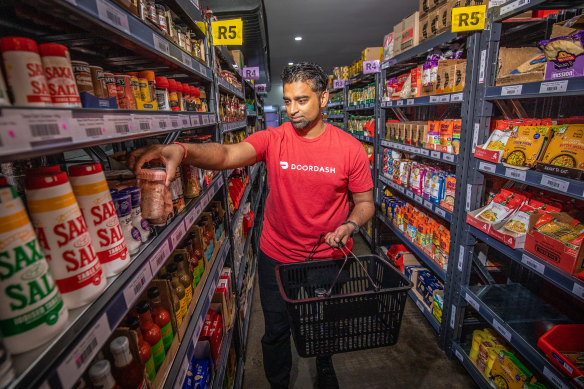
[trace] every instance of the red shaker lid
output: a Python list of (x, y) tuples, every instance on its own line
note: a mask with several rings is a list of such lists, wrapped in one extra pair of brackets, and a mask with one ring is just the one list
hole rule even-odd
[(172, 79), (168, 79), (169, 87), (167, 88), (171, 91), (177, 91), (177, 85), (176, 80)]
[(68, 58), (68, 48), (63, 45), (52, 43), (48, 43), (44, 44), (40, 44), (39, 47), (41, 56), (48, 56), (63, 57)]
[(169, 87), (169, 82), (167, 78), (165, 77), (157, 77), (159, 76), (155, 77), (155, 84), (157, 88), (164, 88), (168, 89)]
[(0, 49), (2, 52), (9, 51), (28, 51), (38, 53), (38, 48), (37, 43), (33, 40), (28, 38), (18, 37), (4, 37), (0, 39)]
[(64, 184), (68, 182), (68, 178), (66, 172), (60, 172), (58, 173), (47, 173), (34, 176), (27, 176), (26, 179), (25, 186), (27, 190), (43, 189), (53, 187)]
[(103, 171), (101, 164), (97, 163), (89, 163), (85, 164), (72, 165), (68, 169), (69, 175), (77, 177), (78, 176), (85, 176), (94, 174), (99, 173)]

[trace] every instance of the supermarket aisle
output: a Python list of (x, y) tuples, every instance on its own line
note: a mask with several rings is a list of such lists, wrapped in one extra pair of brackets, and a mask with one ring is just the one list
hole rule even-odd
[[(398, 343), (394, 346), (336, 355), (333, 360), (341, 388), (419, 388), (426, 387), (459, 389), (476, 388), (475, 383), (458, 361), (449, 361), (437, 345), (436, 333), (413, 302), (408, 297)], [(265, 378), (261, 354), (261, 339), (264, 329), (263, 320), (256, 277), (246, 357), (246, 367), (243, 388), (257, 389), (270, 388)], [(292, 388), (312, 388), (316, 380), (316, 372), (314, 358), (300, 358), (293, 350)], [(369, 253), (370, 249), (359, 234), (355, 241), (355, 251), (357, 255)]]

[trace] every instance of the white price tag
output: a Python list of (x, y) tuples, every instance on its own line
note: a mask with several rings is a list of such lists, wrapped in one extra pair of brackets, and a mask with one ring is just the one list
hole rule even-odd
[(203, 125), (207, 125), (209, 122), (208, 116), (206, 115), (202, 115), (201, 120), (202, 118), (202, 123)]
[(127, 14), (116, 7), (114, 5), (110, 4), (103, 0), (96, 0), (97, 9), (99, 18), (111, 25), (123, 31), (128, 34), (130, 34), (130, 32)]
[(448, 94), (444, 94), (446, 95), (439, 95), (439, 102), (442, 103), (446, 103), (450, 102), (450, 95)]
[(537, 261), (529, 256), (523, 253), (522, 257), (521, 262), (528, 267), (538, 273), (543, 274), (544, 274), (545, 270), (545, 265)]
[(430, 154), (431, 157), (434, 158), (440, 159), (440, 152), (436, 151), (431, 151)]
[(530, 0), (517, 0), (505, 6), (502, 6), (500, 10), (500, 15), (504, 15), (518, 8), (528, 4), (530, 3)]
[(2, 112), (3, 116), (0, 120), (0, 128), (5, 129), (6, 134), (2, 134), (2, 138), (0, 138), (0, 146), (13, 151), (19, 149), (34, 149), (40, 147), (46, 147), (47, 145), (68, 143), (72, 142), (74, 137), (76, 128), (72, 119), (71, 111), (63, 110), (25, 110), (16, 109), (12, 110), (7, 110)]
[(206, 66), (200, 63), (199, 64), (199, 69), (202, 74), (206, 76), (207, 76), (207, 70)]
[(160, 248), (155, 253), (151, 255), (150, 264), (151, 271), (152, 275), (156, 275), (170, 255), (171, 250), (170, 250), (168, 241), (164, 241)]
[(416, 304), (420, 310), (420, 311), (424, 312), (425, 310), (425, 308), (423, 304), (418, 300), (416, 300)]
[(574, 283), (572, 290), (572, 293), (582, 299), (584, 299), (584, 287), (581, 285), (575, 282)]
[(432, 103), (438, 103), (439, 101), (439, 97), (436, 95), (432, 95), (434, 96), (430, 96), (429, 102)]
[(540, 184), (559, 191), (566, 192), (567, 192), (569, 184), (569, 182), (560, 179), (547, 175), (543, 174), (541, 180)]
[(454, 328), (455, 322), (456, 310), (456, 306), (454, 305), (452, 305), (451, 312), (450, 326), (453, 330)]
[(418, 195), (414, 195), (415, 201), (421, 204), (422, 205), (424, 205), (424, 199), (420, 196)]
[(480, 311), (480, 305), (468, 294), (466, 294), (465, 298), (468, 303), (478, 312)]
[(399, 186), (397, 186), (398, 191), (399, 191), (403, 194), (405, 193), (405, 189), (403, 187)]
[(423, 205), (429, 209), (432, 210), (433, 208), (433, 204), (429, 201), (424, 199), (423, 201)]
[(136, 275), (124, 290), (123, 293), (127, 308), (128, 307), (132, 307), (135, 301), (152, 279), (152, 274), (150, 266), (144, 266), (140, 272)]
[(134, 127), (135, 131), (140, 132), (150, 132), (153, 128), (153, 122), (151, 117), (147, 115), (137, 114), (133, 114), (134, 122)]
[(402, 100), (398, 100), (396, 104), (398, 106), (402, 106), (404, 105), (404, 101)]
[(172, 248), (175, 249), (177, 248), (180, 242), (186, 234), (184, 223), (182, 221), (172, 234), (171, 237)]
[(465, 208), (467, 212), (470, 211), (471, 198), (472, 192), (472, 186), (471, 184), (467, 184), (466, 201)]
[(461, 272), (463, 271), (464, 263), (464, 259), (465, 251), (464, 246), (460, 245), (459, 255), (458, 262), (458, 268), (459, 272)]
[(407, 196), (413, 199), (414, 197), (414, 193), (408, 190), (406, 190), (406, 192)]
[(461, 93), (456, 93), (451, 95), (451, 101), (454, 102), (462, 102), (463, 100), (463, 92), (459, 92)]
[(450, 162), (454, 162), (454, 160), (455, 156), (453, 154), (445, 153), (444, 153), (442, 157), (445, 160)]
[(565, 389), (569, 389), (568, 385), (564, 384), (561, 379), (546, 366), (544, 366), (543, 371), (544, 376), (548, 378), (557, 388)]
[(503, 326), (495, 319), (493, 319), (493, 327), (509, 342), (511, 342), (512, 334)]
[(88, 117), (93, 114), (87, 114), (83, 113), (83, 117), (76, 117), (76, 112), (72, 121), (73, 125), (77, 127), (77, 131), (75, 131), (75, 140), (81, 140), (89, 138), (101, 138), (114, 135), (111, 131), (107, 131), (106, 124), (102, 114), (94, 114), (93, 113), (94, 117)]
[(506, 167), (505, 176), (516, 180), (525, 181), (526, 179), (526, 171), (519, 170), (511, 168), (507, 168)]
[(485, 49), (481, 51), (480, 65), (479, 76), (479, 83), (484, 83), (485, 81), (485, 72), (486, 62), (487, 50)]
[(506, 86), (502, 87), (501, 92), (501, 96), (507, 96), (520, 95), (522, 91), (522, 86), (524, 85), (509, 85), (511, 86)]
[(427, 149), (420, 149), (420, 153), (425, 156), (429, 156), (430, 155), (430, 151)]
[(560, 81), (546, 82), (542, 82), (540, 88), (539, 93), (541, 94), (554, 93), (562, 93), (567, 91), (568, 81), (569, 80), (562, 80)]
[(413, 105), (415, 101), (414, 99), (407, 99), (407, 105)]
[(216, 116), (214, 115), (209, 115), (209, 123), (211, 124), (215, 124), (216, 122)]
[(112, 331), (109, 324), (107, 314), (103, 314), (95, 323), (83, 338), (79, 342), (57, 369), (57, 373), (61, 382), (62, 386), (68, 388), (73, 387), (78, 378), (81, 376), (102, 346), (106, 342)]
[(479, 132), (480, 128), (480, 124), (478, 123), (474, 123), (473, 142), (472, 147), (473, 153), (478, 143)]
[(178, 115), (178, 124), (180, 127), (181, 128), (185, 128), (190, 126), (190, 120), (188, 115), (184, 115), (180, 114), (182, 115)]
[(460, 352), (459, 350), (455, 350), (455, 354), (457, 358), (461, 362), (463, 362), (463, 356)]
[(193, 67), (192, 62), (192, 57), (185, 52), (182, 52), (182, 62), (187, 66), (190, 68), (192, 68)]
[(495, 173), (496, 171), (496, 165), (490, 163), (484, 162), (480, 162), (479, 165), (479, 169), (490, 173)]
[(199, 115), (191, 115), (190, 117), (191, 121), (191, 125), (194, 126), (199, 126), (200, 124), (200, 119)]
[(435, 213), (443, 218), (447, 217), (446, 216), (446, 212), (442, 209), (438, 207), (435, 207), (434, 210)]
[(167, 40), (156, 33), (152, 33), (154, 46), (158, 51), (169, 56), (170, 56), (170, 45), (168, 41)]

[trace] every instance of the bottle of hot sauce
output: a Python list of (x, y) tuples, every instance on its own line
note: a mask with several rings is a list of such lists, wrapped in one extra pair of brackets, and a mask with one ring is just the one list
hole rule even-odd
[(146, 389), (147, 387), (144, 375), (144, 371), (138, 361), (134, 359), (130, 351), (128, 338), (125, 336), (121, 336), (116, 338), (111, 342), (110, 347), (114, 360), (116, 380), (122, 389)]
[(126, 322), (126, 325), (132, 330), (136, 331), (138, 338), (138, 350), (141, 361), (145, 368), (146, 373), (150, 381), (153, 381), (156, 375), (156, 371), (152, 354), (151, 345), (143, 339), (142, 332), (140, 328), (139, 319), (131, 315)]
[[(171, 283), (174, 290), (179, 299), (180, 303), (180, 321), (181, 323), (186, 314), (187, 310), (185, 289), (178, 277), (178, 269), (175, 263), (170, 263), (166, 268), (167, 272), (171, 277)], [(178, 316), (176, 321), (179, 321)]]
[(151, 315), (149, 302), (144, 301), (137, 305), (137, 311), (139, 315), (140, 326), (144, 340), (152, 346), (152, 351), (155, 367), (158, 370), (165, 358), (165, 351), (162, 339), (160, 327), (154, 323)]
[(160, 327), (162, 339), (165, 351), (169, 349), (172, 343), (174, 336), (169, 312), (164, 308), (163, 308), (161, 303), (160, 292), (158, 287), (153, 287), (148, 289), (148, 297), (150, 301), (151, 310), (151, 314), (155, 323)]

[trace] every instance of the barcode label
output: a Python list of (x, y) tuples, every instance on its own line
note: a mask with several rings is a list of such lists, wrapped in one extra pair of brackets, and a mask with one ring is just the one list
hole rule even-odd
[(424, 202), (423, 198), (417, 195), (414, 195), (415, 201), (421, 204), (425, 203)]
[(118, 10), (115, 6), (109, 4), (103, 0), (97, 0), (96, 3), (98, 12), (98, 16), (104, 21), (109, 24), (129, 34), (130, 33), (128, 19), (127, 15), (122, 11)]
[(415, 99), (407, 99), (407, 105), (413, 105), (415, 101), (413, 100)]
[(402, 100), (398, 100), (396, 104), (398, 105), (396, 106), (402, 106), (404, 105), (404, 101)]
[(481, 51), (480, 67), (479, 76), (479, 83), (484, 83), (485, 81), (485, 70), (486, 62), (487, 50), (485, 49)]
[(182, 239), (185, 235), (185, 228), (184, 223), (180, 223), (180, 224), (171, 236), (171, 241), (173, 250), (174, 248), (175, 250)]
[(116, 133), (121, 134), (129, 133), (130, 129), (128, 124), (117, 124), (116, 123), (115, 128)]
[(451, 312), (450, 326), (453, 330), (454, 329), (456, 313), (456, 306), (454, 305), (452, 305)]
[(554, 93), (562, 93), (567, 91), (568, 81), (569, 80), (563, 80), (561, 81), (547, 82), (543, 82), (540, 87), (539, 93), (541, 94)]
[(51, 123), (49, 124), (32, 124), (29, 126), (31, 133), (33, 137), (42, 137), (60, 135), (59, 125), (55, 123)]
[(564, 384), (561, 379), (546, 366), (544, 366), (543, 371), (544, 376), (548, 378), (557, 388), (564, 389), (569, 389), (568, 385)]
[(478, 123), (474, 123), (473, 141), (472, 148), (473, 152), (478, 144), (479, 132), (480, 128), (480, 124)]
[(472, 190), (472, 186), (471, 184), (467, 184), (467, 188), (466, 199), (465, 208), (467, 212), (470, 211), (471, 200)]
[(544, 274), (545, 270), (545, 265), (537, 261), (529, 256), (523, 253), (521, 262), (528, 267), (534, 271), (540, 274)]
[(191, 125), (195, 126), (199, 126), (200, 124), (200, 119), (198, 115), (191, 115)]
[(142, 270), (137, 274), (124, 290), (123, 293), (126, 304), (126, 306), (131, 307), (135, 301), (145, 288), (150, 282), (152, 278), (151, 266), (144, 266)]
[(543, 174), (541, 179), (540, 184), (562, 192), (567, 192), (569, 184), (569, 182), (562, 180)]
[(111, 328), (106, 314), (103, 314), (88, 331), (86, 335), (79, 342), (57, 369), (58, 376), (63, 387), (72, 387), (85, 370), (94, 357), (105, 342), (111, 333)]
[(459, 102), (463, 101), (463, 94), (461, 91), (460, 93), (452, 94), (451, 97), (451, 101), (454, 102)]
[[(172, 120), (171, 122), (172, 128), (178, 128), (179, 126), (179, 121), (177, 120)], [(184, 123), (183, 125), (185, 125)]]
[(465, 297), (466, 301), (478, 312), (480, 311), (480, 305), (467, 293)]
[(511, 342), (512, 334), (495, 319), (493, 319), (493, 327), (509, 342)]
[(439, 160), (440, 156), (440, 152), (435, 151), (431, 151), (430, 154), (432, 158), (438, 158)]
[(420, 149), (420, 153), (425, 156), (429, 156), (430, 155), (430, 151), (426, 149)]
[(208, 124), (209, 120), (208, 121), (208, 117), (207, 115), (203, 115), (202, 118), (202, 124), (204, 125)]
[(431, 103), (435, 103), (439, 102), (439, 97), (435, 95), (431, 96), (430, 97), (429, 102)]
[(505, 6), (502, 6), (500, 11), (500, 15), (504, 15), (518, 8), (526, 5), (530, 3), (530, 0), (517, 0)]
[(479, 169), (490, 173), (495, 173), (496, 171), (496, 165), (489, 163), (484, 162), (480, 162), (479, 165)]
[(90, 128), (86, 128), (85, 131), (87, 136), (92, 137), (101, 136), (102, 134), (102, 128), (98, 127), (92, 127)]
[(445, 153), (444, 153), (442, 157), (445, 160), (450, 162), (454, 162), (454, 160), (455, 156), (453, 154)]
[(439, 98), (439, 102), (442, 103), (446, 103), (450, 102), (450, 95), (448, 94), (444, 95), (440, 95)]
[(433, 204), (431, 202), (427, 200), (423, 200), (423, 205), (429, 209), (432, 210), (433, 208)]
[(458, 358), (460, 362), (463, 362), (463, 356), (460, 352), (459, 350), (455, 350), (455, 354), (457, 358)]
[(509, 86), (506, 86), (502, 87), (501, 92), (501, 96), (505, 96), (520, 95), (522, 91), (522, 86), (524, 85), (513, 85)]
[(195, 206), (186, 216), (186, 222), (189, 229), (192, 225), (193, 225), (200, 213), (200, 208), (196, 207)]
[(525, 181), (526, 179), (526, 171), (523, 171), (511, 168), (506, 168), (505, 175), (505, 176), (516, 180)]
[(458, 264), (457, 269), (458, 267), (459, 272), (462, 272), (464, 267), (464, 261), (465, 251), (464, 246), (460, 245), (459, 248), (459, 253)]
[(420, 311), (424, 312), (425, 310), (425, 308), (423, 304), (418, 300), (416, 300), (416, 304), (420, 310)]
[(403, 194), (405, 191), (406, 190), (402, 187), (401, 186), (397, 186), (398, 191), (399, 191)]
[(150, 130), (150, 123), (148, 122), (140, 122), (139, 125), (140, 130)]
[(572, 290), (572, 293), (582, 299), (584, 299), (584, 286), (581, 285), (575, 282), (574, 283)]
[(170, 47), (169, 43), (166, 39), (155, 33), (152, 34), (153, 38), (154, 47), (159, 51), (162, 53), (167, 54), (165, 55), (170, 56)]
[(167, 125), (166, 121), (164, 120), (160, 120), (158, 123), (160, 129), (166, 129)]
[[(190, 121), (188, 116), (186, 115), (179, 115), (178, 120), (179, 124), (183, 125), (182, 126), (182, 127), (186, 127), (190, 125)], [(174, 127), (174, 123), (173, 121), (173, 125)]]
[(446, 216), (446, 212), (443, 209), (436, 207), (435, 206), (434, 211), (435, 213), (443, 218), (447, 217)]
[(158, 272), (162, 267), (165, 262), (170, 255), (170, 250), (168, 245), (168, 241), (164, 241), (161, 247), (157, 251), (156, 253), (152, 255), (150, 262), (151, 273), (154, 275), (158, 273)]
[(190, 68), (194, 67), (193, 66), (192, 63), (192, 59), (190, 55), (189, 56), (186, 52), (182, 52), (182, 61), (184, 64)]

